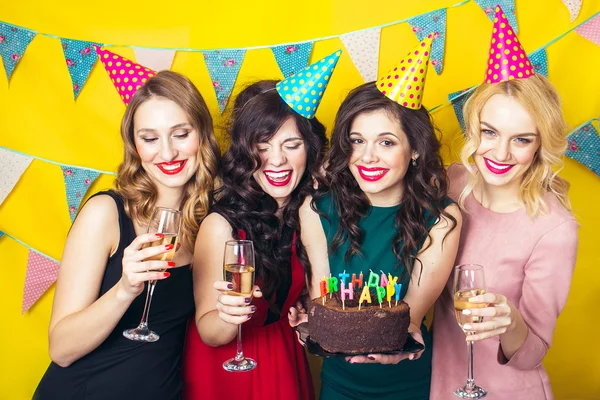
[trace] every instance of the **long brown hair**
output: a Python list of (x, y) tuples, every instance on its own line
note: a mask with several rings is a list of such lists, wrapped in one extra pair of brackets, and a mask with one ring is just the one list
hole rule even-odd
[(129, 217), (140, 222), (148, 221), (157, 198), (157, 188), (141, 165), (141, 161), (134, 142), (134, 117), (139, 106), (150, 99), (159, 97), (173, 101), (184, 111), (199, 137), (199, 146), (197, 155), (199, 162), (197, 171), (185, 185), (181, 206), (182, 214), (181, 241), (187, 250), (193, 252), (194, 244), (200, 224), (211, 206), (219, 156), (219, 151), (213, 130), (212, 118), (201, 94), (191, 81), (183, 75), (169, 71), (160, 71), (135, 93), (124, 114), (121, 125), (121, 134), (124, 145), (124, 158), (118, 169), (115, 183), (116, 191), (123, 197), (126, 211)]

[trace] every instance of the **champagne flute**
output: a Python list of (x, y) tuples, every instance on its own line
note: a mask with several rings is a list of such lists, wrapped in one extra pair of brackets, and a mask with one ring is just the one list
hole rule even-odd
[[(469, 298), (485, 293), (485, 284), (484, 271), (482, 265), (472, 264), (465, 264), (455, 267), (454, 276), (454, 302), (455, 316), (458, 324), (467, 335), (474, 334), (474, 331), (468, 331), (464, 329), (464, 324), (478, 323), (482, 322), (483, 316), (463, 315), (462, 310), (470, 308), (482, 308), (487, 307), (487, 304), (481, 303), (469, 303)], [(468, 375), (466, 385), (455, 389), (454, 393), (457, 397), (467, 399), (479, 399), (487, 396), (487, 391), (475, 384), (473, 376), (473, 341), (467, 341), (468, 363)]]
[[(144, 244), (142, 248), (160, 246), (168, 244), (173, 244), (172, 249), (167, 252), (156, 255), (146, 259), (144, 261), (152, 260), (169, 261), (173, 261), (179, 238), (181, 216), (181, 212), (177, 210), (161, 207), (156, 207), (153, 212), (147, 230), (148, 233), (160, 233), (164, 235), (163, 239)], [(159, 339), (159, 335), (148, 328), (148, 317), (150, 306), (157, 280), (147, 281), (147, 294), (143, 314), (140, 322), (137, 328), (130, 329), (123, 331), (123, 336), (131, 340), (143, 342), (154, 342)], [(161, 269), (162, 272), (167, 269)]]
[[(254, 252), (252, 241), (244, 240), (232, 240), (226, 242), (224, 254), (224, 280), (231, 283), (234, 287), (226, 294), (234, 296), (252, 297), (255, 273)], [(223, 365), (224, 369), (230, 372), (236, 372), (249, 371), (253, 369), (257, 366), (257, 362), (253, 359), (244, 357), (242, 349), (242, 325), (238, 324), (237, 349), (235, 357), (226, 361)]]

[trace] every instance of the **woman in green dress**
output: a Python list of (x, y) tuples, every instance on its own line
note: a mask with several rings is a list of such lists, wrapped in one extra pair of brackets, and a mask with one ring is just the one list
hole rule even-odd
[[(462, 219), (458, 207), (446, 197), (447, 181), (430, 115), (424, 108), (413, 109), (404, 107), (382, 94), (374, 81), (352, 90), (337, 113), (324, 180), (312, 202), (306, 201), (300, 211), (302, 240), (312, 267), (311, 298), (319, 297), (319, 279), (344, 273), (368, 276), (371, 270), (399, 277), (398, 282), (402, 283), (401, 296), (411, 307), (410, 335), (425, 346), (425, 350), (417, 354), (373, 354), (343, 358), (327, 358), (323, 360), (321, 399), (428, 399), (431, 373), (431, 336), (423, 323), (424, 317), (441, 292), (450, 274), (457, 251)], [(290, 310), (290, 324), (295, 325), (305, 318), (302, 306)]]

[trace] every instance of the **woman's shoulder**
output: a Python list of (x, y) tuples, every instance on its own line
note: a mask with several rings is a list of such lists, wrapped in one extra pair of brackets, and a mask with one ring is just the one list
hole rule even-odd
[(469, 170), (461, 163), (455, 162), (450, 165), (447, 170), (447, 174), (449, 182), (448, 196), (454, 200), (457, 201), (468, 182), (470, 174)]
[(538, 217), (538, 223), (546, 227), (550, 230), (566, 222), (571, 221), (575, 223), (577, 222), (576, 217), (572, 213), (572, 212), (565, 207), (554, 193), (549, 192), (545, 195), (545, 199), (548, 209), (547, 213)]

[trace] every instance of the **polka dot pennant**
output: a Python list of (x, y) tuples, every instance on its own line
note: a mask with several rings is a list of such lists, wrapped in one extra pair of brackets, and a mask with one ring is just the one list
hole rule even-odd
[(270, 47), (273, 53), (281, 71), (284, 77), (287, 78), (300, 71), (308, 66), (309, 60), (313, 47), (313, 42), (306, 42), (306, 43), (282, 45)]
[(600, 15), (597, 15), (575, 29), (577, 33), (594, 43), (600, 46)]
[(202, 52), (212, 83), (217, 99), (221, 114), (225, 109), (245, 57), (246, 50), (238, 49), (224, 49), (222, 50), (211, 50)]
[(384, 95), (395, 102), (409, 109), (420, 109), (422, 104), (422, 98), (429, 61), (433, 36), (433, 34), (429, 34), (425, 39), (391, 70), (376, 82), (377, 87), (381, 92)]
[(276, 90), (289, 107), (299, 114), (308, 119), (312, 119), (321, 101), (324, 92), (342, 52), (343, 51), (339, 50), (307, 67), (293, 76), (279, 82), (276, 86)]
[(121, 98), (126, 105), (130, 102), (134, 94), (140, 87), (146, 83), (148, 79), (156, 75), (156, 72), (132, 61), (126, 58), (120, 56), (107, 50), (102, 49), (98, 46), (94, 46), (95, 50), (104, 66)]
[(496, 83), (516, 79), (522, 79), (530, 77), (535, 73), (532, 65), (520, 42), (501, 8), (498, 5), (495, 10), (495, 14), (492, 37), (489, 51), (488, 60), (484, 82), (489, 83)]
[(17, 183), (22, 175), (32, 162), (33, 158), (4, 149), (0, 149), (0, 205), (3, 203)]
[(68, 166), (61, 166), (65, 185), (67, 202), (70, 217), (72, 222), (74, 221), (78, 210), (82, 200), (92, 183), (96, 180), (99, 175), (99, 172)]
[(89, 76), (91, 70), (98, 58), (97, 53), (93, 50), (93, 46), (98, 44), (90, 42), (75, 40), (61, 38), (60, 40), (66, 63), (72, 82), (72, 86), (75, 100), (77, 98)]
[(510, 25), (514, 28), (514, 32), (518, 34), (518, 27), (516, 17), (515, 0), (474, 0), (485, 13), (490, 20), (494, 21), (495, 17), (494, 12), (496, 6), (500, 6), (507, 13), (505, 14), (509, 21)]
[(542, 48), (534, 52), (529, 55), (530, 61), (533, 66), (534, 72), (537, 74), (541, 74), (548, 78), (548, 66), (547, 53), (545, 48)]
[(463, 133), (463, 135), (466, 131), (466, 126), (463, 114), (463, 109), (466, 102), (472, 94), (472, 91), (465, 93), (470, 89), (466, 89), (455, 92), (448, 94), (448, 98), (451, 102), (456, 116), (460, 126)]
[(58, 278), (59, 263), (44, 256), (36, 251), (29, 250), (27, 268), (22, 305), (22, 313), (27, 312), (34, 303), (39, 299)]
[(593, 172), (600, 177), (600, 136), (590, 121), (582, 127), (567, 135), (568, 145), (565, 155), (570, 158), (584, 165)]
[(419, 15), (419, 16), (409, 19), (408, 22), (419, 41), (423, 41), (428, 34), (432, 32), (434, 39), (432, 43), (430, 62), (438, 75), (441, 74), (443, 67), (446, 30), (446, 19), (447, 9), (441, 9), (428, 13)]
[(2, 59), (8, 82), (9, 81), (14, 70), (24, 54), (28, 46), (35, 36), (35, 33), (29, 30), (16, 27), (8, 24), (0, 23), (0, 55)]
[(578, 16), (581, 8), (582, 2), (582, 0), (562, 0), (562, 1), (568, 9), (570, 14), (570, 22), (572, 23)]

